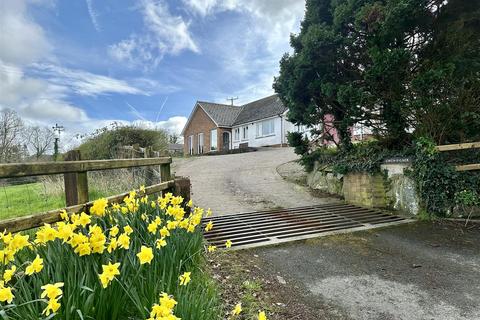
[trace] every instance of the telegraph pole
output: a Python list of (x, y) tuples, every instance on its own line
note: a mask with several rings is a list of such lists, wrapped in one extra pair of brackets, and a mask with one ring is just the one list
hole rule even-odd
[(55, 124), (55, 126), (51, 128), (58, 134), (56, 135), (54, 142), (54, 161), (57, 161), (59, 150), (59, 146), (60, 134), (65, 130), (63, 126), (59, 126), (58, 124)]
[(237, 97), (233, 97), (225, 99), (231, 102), (231, 106), (233, 106), (233, 102), (234, 100), (238, 100), (238, 95)]

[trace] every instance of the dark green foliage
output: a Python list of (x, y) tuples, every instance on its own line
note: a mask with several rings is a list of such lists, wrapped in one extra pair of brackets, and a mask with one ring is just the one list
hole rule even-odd
[(289, 132), (287, 136), (288, 144), (293, 147), (294, 147), (295, 153), (301, 155), (306, 154), (308, 151), (309, 146), (308, 145), (308, 139), (302, 133), (298, 132)]
[(137, 144), (141, 147), (152, 147), (152, 149), (157, 151), (166, 150), (168, 143), (168, 135), (163, 130), (152, 130), (129, 126), (123, 127), (114, 127), (110, 129), (105, 128), (100, 130), (91, 137), (86, 140), (79, 148), (82, 155), (82, 159), (109, 159), (116, 158), (119, 151), (119, 147)]
[(413, 150), (409, 148), (402, 150), (391, 150), (385, 149), (378, 141), (371, 141), (373, 142), (368, 142), (353, 144), (351, 148), (347, 150), (342, 150), (323, 148), (317, 150), (302, 158), (302, 163), (313, 169), (313, 165), (309, 164), (318, 161), (321, 165), (330, 166), (335, 173), (345, 174), (351, 172), (359, 172), (376, 173), (380, 172), (380, 166), (383, 162), (385, 158), (394, 157), (401, 157), (412, 156)]
[(435, 149), (435, 145), (432, 140), (422, 138), (417, 141), (414, 160), (410, 175), (416, 183), (417, 188), (421, 201), (421, 206), (430, 214), (445, 216), (452, 214), (453, 207), (458, 203), (458, 194), (462, 192), (469, 192), (476, 193), (480, 188), (480, 174), (472, 172), (457, 172), (453, 164), (464, 161), (468, 161), (469, 157), (453, 156), (448, 153), (440, 153)]
[(334, 115), (334, 125), (340, 136), (342, 149), (351, 148), (348, 128), (359, 121), (372, 127), (377, 137), (387, 148), (400, 149), (410, 144), (412, 128), (414, 137), (428, 136), (437, 143), (466, 141), (480, 139), (480, 2), (467, 0), (307, 0), (305, 17), (299, 34), (291, 37), (292, 54), (286, 54), (280, 62), (280, 74), (275, 79), (274, 88), (289, 109), (288, 118), (295, 123), (310, 126), (321, 125), (326, 114)]

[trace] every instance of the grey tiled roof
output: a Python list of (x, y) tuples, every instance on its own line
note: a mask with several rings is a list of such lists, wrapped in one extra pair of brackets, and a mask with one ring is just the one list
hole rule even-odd
[(286, 111), (287, 109), (283, 104), (276, 94), (271, 96), (257, 100), (241, 106), (233, 106), (229, 105), (206, 102), (201, 101), (197, 102), (205, 111), (217, 124), (219, 126), (229, 127), (255, 121), (279, 115)]
[(232, 125), (238, 125), (263, 119), (279, 115), (286, 111), (287, 109), (283, 104), (277, 94), (271, 96), (251, 102), (242, 106), (242, 110)]
[(205, 111), (216, 123), (220, 127), (224, 126), (225, 127), (231, 127), (237, 117), (240, 113), (242, 109), (241, 107), (221, 104), (200, 101), (196, 103), (198, 103)]

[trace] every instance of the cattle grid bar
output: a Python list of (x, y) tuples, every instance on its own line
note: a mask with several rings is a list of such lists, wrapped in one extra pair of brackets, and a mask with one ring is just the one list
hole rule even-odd
[(286, 242), (342, 233), (365, 230), (413, 222), (414, 220), (386, 213), (378, 210), (360, 207), (354, 205), (337, 203), (320, 205), (242, 213), (205, 218), (202, 225), (212, 221), (214, 225), (213, 229), (204, 233), (205, 238), (209, 244), (224, 248), (226, 240), (232, 240), (232, 249), (243, 249), (277, 244)]

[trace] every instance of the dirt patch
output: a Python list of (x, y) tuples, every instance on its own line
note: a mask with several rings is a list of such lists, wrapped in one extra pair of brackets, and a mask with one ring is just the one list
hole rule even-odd
[(288, 319), (309, 320), (332, 319), (345, 319), (331, 316), (328, 311), (307, 303), (305, 297), (305, 291), (300, 288), (293, 282), (288, 279), (283, 278), (280, 274), (269, 272), (271, 270), (259, 256), (250, 251), (224, 251), (213, 254), (210, 260), (210, 270), (219, 285), (225, 306), (225, 313), (224, 318), (228, 319), (229, 313), (237, 303), (241, 302), (243, 311), (240, 317), (235, 319), (257, 319), (259, 310), (265, 311), (269, 320), (283, 320)]

